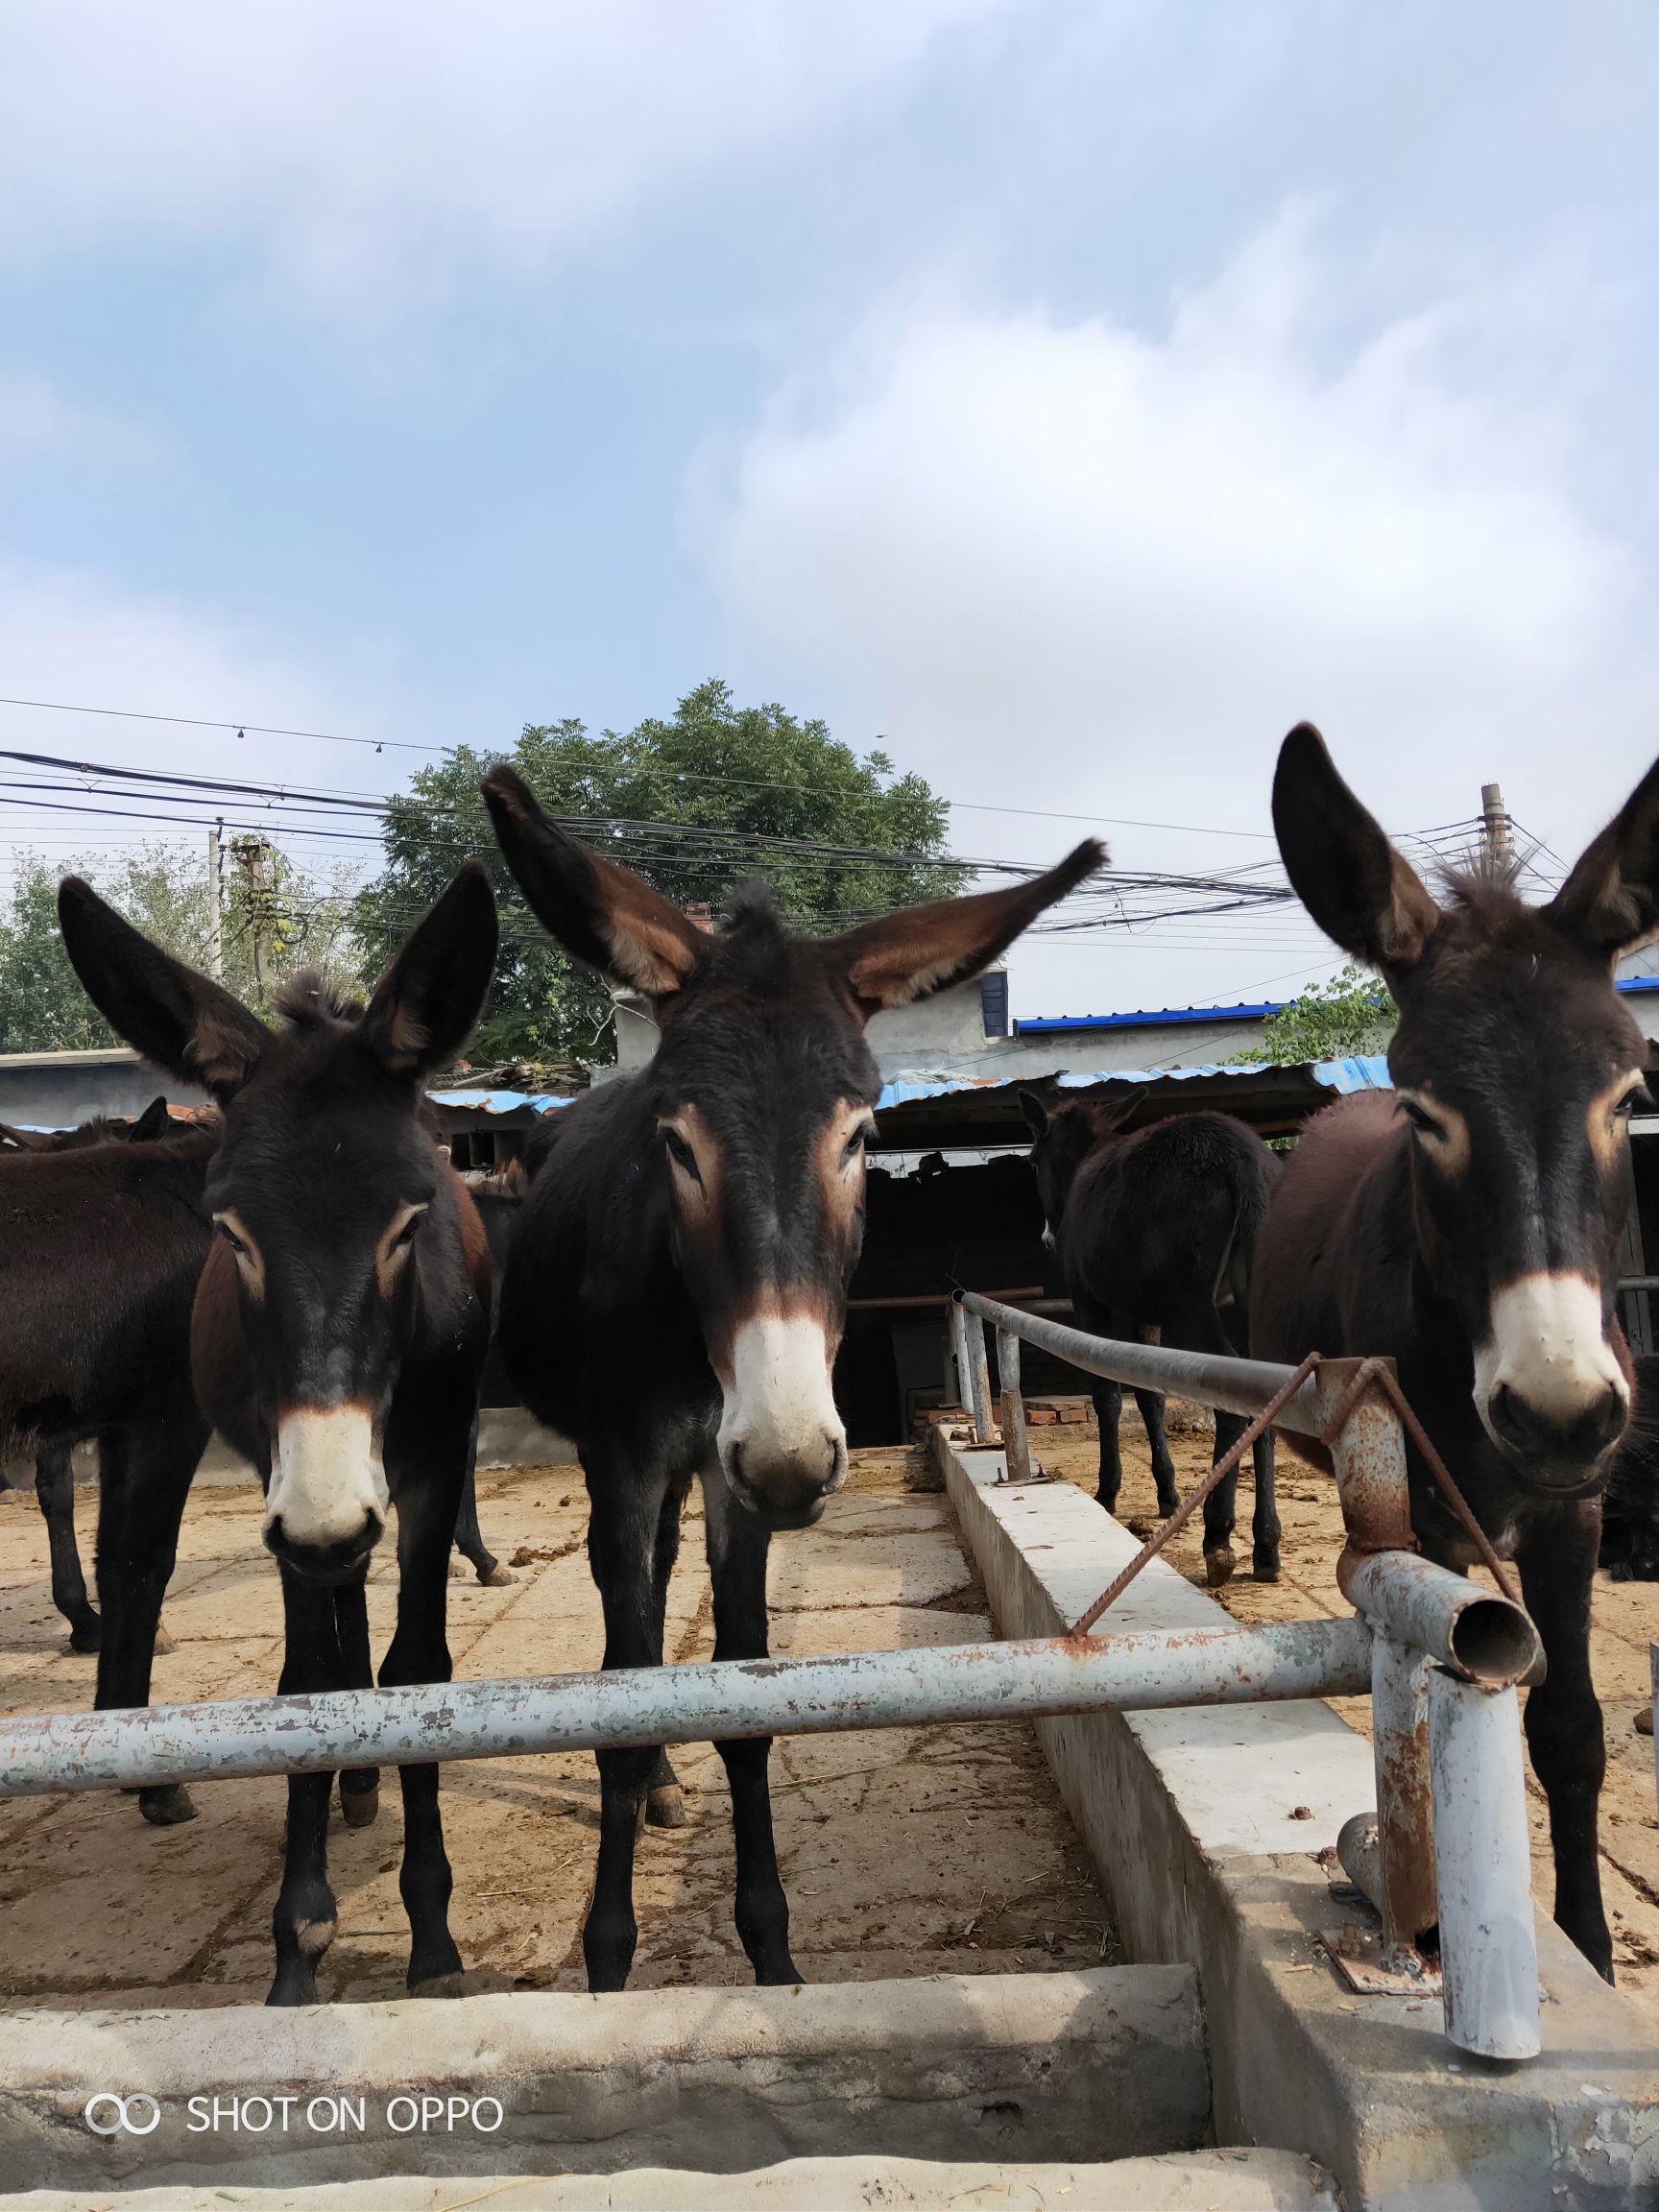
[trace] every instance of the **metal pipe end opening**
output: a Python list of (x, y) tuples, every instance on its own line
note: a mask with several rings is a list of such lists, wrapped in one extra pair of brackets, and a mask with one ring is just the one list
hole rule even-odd
[(1528, 1617), (1506, 1599), (1496, 1596), (1474, 1599), (1458, 1611), (1449, 1637), (1451, 1656), (1467, 1678), (1495, 1688), (1522, 1681), (1534, 1667), (1540, 1651), (1538, 1633)]

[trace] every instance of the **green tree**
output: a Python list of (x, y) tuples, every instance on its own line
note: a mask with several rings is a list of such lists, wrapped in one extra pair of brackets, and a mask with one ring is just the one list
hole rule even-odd
[[(92, 1048), (117, 1041), (85, 997), (64, 951), (57, 922), (56, 894), (60, 874), (80, 873), (146, 935), (199, 970), (208, 970), (211, 921), (205, 859), (176, 846), (157, 844), (132, 851), (113, 868), (84, 860), (53, 865), (35, 855), (19, 856), (9, 907), (0, 914), (0, 1051)], [(257, 1011), (268, 1012), (268, 991), (260, 987), (260, 969), (270, 989), (300, 967), (323, 967), (347, 989), (359, 987), (358, 950), (350, 933), (351, 897), (342, 880), (309, 878), (268, 846), (260, 848), (267, 858), (257, 881), (244, 867), (228, 865), (221, 921), (224, 982)]]
[(386, 958), (468, 853), (485, 858), (503, 900), (503, 942), (492, 1004), (470, 1051), (474, 1060), (613, 1058), (611, 996), (598, 978), (556, 950), (527, 910), (497, 854), (477, 785), (493, 760), (510, 759), (548, 811), (681, 904), (719, 908), (744, 876), (764, 877), (785, 911), (804, 928), (836, 929), (893, 905), (953, 892), (970, 873), (944, 854), (949, 809), (919, 776), (898, 776), (884, 753), (855, 754), (816, 720), (800, 721), (778, 705), (738, 708), (725, 683), (710, 680), (686, 695), (669, 719), (650, 718), (626, 733), (590, 733), (579, 720), (527, 726), (511, 753), (488, 755), (461, 746), (425, 770), (389, 806), (385, 834), (387, 866), (357, 900), (355, 931), (377, 962)]
[(1382, 978), (1349, 964), (1334, 977), (1311, 987), (1264, 1022), (1262, 1048), (1238, 1056), (1241, 1061), (1291, 1065), (1384, 1052), (1397, 1019), (1397, 1008)]

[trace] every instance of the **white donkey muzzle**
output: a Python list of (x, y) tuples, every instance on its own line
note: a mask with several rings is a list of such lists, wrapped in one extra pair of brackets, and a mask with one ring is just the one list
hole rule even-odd
[(1597, 1286), (1583, 1276), (1539, 1272), (1506, 1285), (1492, 1299), (1490, 1339), (1476, 1350), (1474, 1398), (1480, 1418), (1495, 1441), (1514, 1457), (1560, 1461), (1562, 1479), (1575, 1461), (1587, 1469), (1621, 1436), (1629, 1415), (1630, 1389), (1605, 1333), (1601, 1297)]
[(799, 1527), (817, 1519), (827, 1499), (844, 1482), (848, 1466), (845, 1431), (830, 1391), (830, 1349), (823, 1322), (812, 1315), (755, 1316), (741, 1324), (733, 1339), (731, 1379), (725, 1387), (723, 1414), (717, 1439), (722, 1465), (738, 1501), (777, 1527)]
[(266, 1499), (265, 1534), (267, 1543), (307, 1552), (345, 1555), (368, 1552), (383, 1530), (389, 1510), (389, 1493), (372, 1410), (364, 1405), (346, 1405), (329, 1407), (293, 1409), (280, 1415), (274, 1446), (272, 1474)]

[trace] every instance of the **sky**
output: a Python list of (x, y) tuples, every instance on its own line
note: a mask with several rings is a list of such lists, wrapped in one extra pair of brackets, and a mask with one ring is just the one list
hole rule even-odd
[[(713, 674), (922, 772), (951, 801), (960, 853), (1038, 864), (1096, 828), (1122, 867), (1221, 870), (1266, 860), (1275, 746), (1293, 721), (1316, 720), (1356, 789), (1400, 832), (1465, 821), (1494, 779), (1557, 875), (1659, 751), (1659, 8), (1639, 0), (1581, 12), (1527, 0), (1365, 6), (1343, 0), (596, 0), (514, 4), (12, 0), (0, 17), (0, 695), (332, 734), (304, 739), (0, 705), (0, 746), (380, 792), (443, 745), (508, 746), (526, 720), (627, 728)], [(1340, 963), (1298, 909), (1029, 941), (1013, 958), (1016, 1015), (1286, 998)], [(0, 860), (138, 833), (0, 804)]]

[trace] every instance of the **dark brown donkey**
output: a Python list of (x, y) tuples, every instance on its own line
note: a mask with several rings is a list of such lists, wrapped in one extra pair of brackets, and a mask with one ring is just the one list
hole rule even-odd
[[(1022, 1090), (1020, 1098), (1034, 1140), (1030, 1156), (1046, 1222), (1046, 1240), (1058, 1259), (1081, 1328), (1094, 1334), (1207, 1353), (1238, 1354), (1247, 1347), (1249, 1284), (1256, 1243), (1275, 1172), (1274, 1157), (1253, 1131), (1232, 1118), (1208, 1111), (1177, 1116), (1125, 1135), (1119, 1129), (1145, 1093), (1116, 1105), (1075, 1100), (1053, 1107), (1034, 1091)], [(1270, 1435), (1254, 1446), (1253, 1573), (1262, 1580), (1278, 1580), (1280, 1564), (1273, 1447)], [(1227, 1478), (1204, 1503), (1204, 1554), (1209, 1584), (1223, 1585), (1233, 1573), (1237, 1474)], [(1115, 1513), (1121, 1480), (1118, 1431), (1123, 1386), (1092, 1379), (1101, 1444), (1097, 1502)], [(1160, 1512), (1166, 1517), (1179, 1503), (1174, 1469), (1166, 1439), (1162, 1394), (1138, 1389), (1134, 1395), (1147, 1433)], [(1216, 1414), (1214, 1460), (1223, 1456), (1248, 1424), (1239, 1415)]]
[[(921, 906), (826, 940), (791, 937), (763, 889), (741, 892), (717, 934), (706, 933), (643, 881), (580, 847), (546, 819), (518, 777), (498, 768), (484, 786), (503, 852), (535, 912), (565, 949), (652, 999), (662, 1038), (650, 1069), (592, 1091), (565, 1111), (534, 1178), (510, 1249), (500, 1303), (499, 1340), (511, 1375), (533, 1412), (577, 1442), (591, 1503), (588, 1551), (605, 1613), (607, 1668), (661, 1664), (665, 1595), (690, 1479), (703, 1481), (717, 1658), (756, 1658), (767, 1653), (766, 1564), (771, 1531), (810, 1526), (846, 1477), (847, 1450), (830, 1382), (864, 1222), (864, 1151), (880, 1080), (863, 1031), (869, 1017), (971, 976), (1100, 862), (1100, 847), (1083, 844), (1059, 868), (1012, 889)], [(673, 1785), (660, 1750), (601, 1752), (601, 1836), (584, 1948), (592, 1989), (623, 1987), (637, 1940), (632, 1895), (637, 1825), (647, 1797)], [(733, 1803), (737, 1930), (759, 1983), (792, 1983), (787, 1907), (776, 1862), (768, 1782), (769, 1740), (720, 1744)]]
[[(0, 1166), (0, 1440), (51, 1455), (65, 1473), (73, 1442), (97, 1438), (101, 1476), (95, 1559), (100, 1609), (95, 1704), (101, 1709), (147, 1703), (157, 1623), (188, 1490), (210, 1431), (192, 1395), (189, 1355), (191, 1304), (212, 1237), (203, 1201), (207, 1166), (218, 1141), (217, 1129), (182, 1129), (145, 1143), (103, 1142), (81, 1149), (9, 1151)], [(182, 1788), (156, 1788), (138, 1794), (144, 1818), (163, 1826), (192, 1817), (193, 1804)]]
[[(481, 868), (466, 867), (412, 935), (363, 1011), (343, 1012), (312, 979), (298, 979), (279, 999), (286, 1024), (274, 1032), (221, 988), (151, 945), (76, 878), (61, 885), (59, 909), (66, 949), (94, 1004), (146, 1056), (214, 1094), (225, 1121), (208, 1167), (204, 1203), (218, 1233), (196, 1291), (191, 1345), (198, 1399), (214, 1425), (259, 1469), (266, 1487), (264, 1539), (279, 1567), (286, 1623), (282, 1693), (366, 1687), (373, 1681), (365, 1595), (367, 1563), (397, 1504), (397, 1626), (378, 1677), (382, 1685), (448, 1681), (447, 1571), (489, 1326), (490, 1259), (476, 1212), (427, 1126), (421, 1079), (463, 1044), (484, 1000), (497, 943), (493, 897)], [(277, 1963), (270, 2003), (316, 2002), (316, 1964), (335, 1932), (325, 1849), (330, 1774), (290, 1776), (284, 1876), (273, 1921)], [(400, 1885), (412, 1930), (410, 1989), (447, 1995), (462, 1966), (446, 1922), (452, 1877), (443, 1845), (437, 1765), (401, 1767), (405, 1843)], [(373, 1816), (375, 1776), (343, 1777), (344, 1809), (357, 1822)]]
[[(1548, 905), (1528, 908), (1506, 882), (1452, 875), (1443, 908), (1339, 778), (1317, 733), (1304, 724), (1284, 742), (1273, 790), (1274, 822), (1289, 878), (1314, 919), (1343, 950), (1385, 974), (1401, 1009), (1389, 1058), (1395, 1092), (1356, 1094), (1310, 1122), (1277, 1183), (1257, 1254), (1251, 1338), (1257, 1356), (1293, 1363), (1309, 1353), (1394, 1356), (1405, 1391), (1499, 1552), (1513, 1557), (1548, 1659), (1548, 1677), (1529, 1692), (1525, 1721), (1533, 1765), (1548, 1799), (1556, 1873), (1555, 1920), (1606, 1978), (1613, 1970), (1598, 1864), (1598, 1802), (1604, 1770), (1603, 1730), (1589, 1664), (1590, 1601), (1604, 1484), (1631, 1413), (1630, 1360), (1614, 1314), (1619, 1241), (1631, 1195), (1627, 1118), (1642, 1091), (1647, 1047), (1612, 985), (1617, 957), (1659, 926), (1659, 765), (1584, 854)], [(1415, 1453), (1408, 1452), (1413, 1525), (1431, 1557), (1463, 1568), (1475, 1554)]]
[[(36, 1448), (36, 1496), (47, 1528), (53, 1602), (70, 1626), (70, 1648), (83, 1654), (98, 1651), (102, 1625), (96, 1609), (89, 1600), (75, 1534), (74, 1510), (73, 1441), (57, 1436), (39, 1441)], [(68, 1130), (42, 1132), (0, 1124), (0, 1192), (8, 1155), (82, 1149), (104, 1142), (152, 1143), (171, 1132), (166, 1098), (160, 1095), (132, 1123), (101, 1117)], [(164, 1633), (157, 1633), (155, 1647), (157, 1653), (169, 1648)]]

